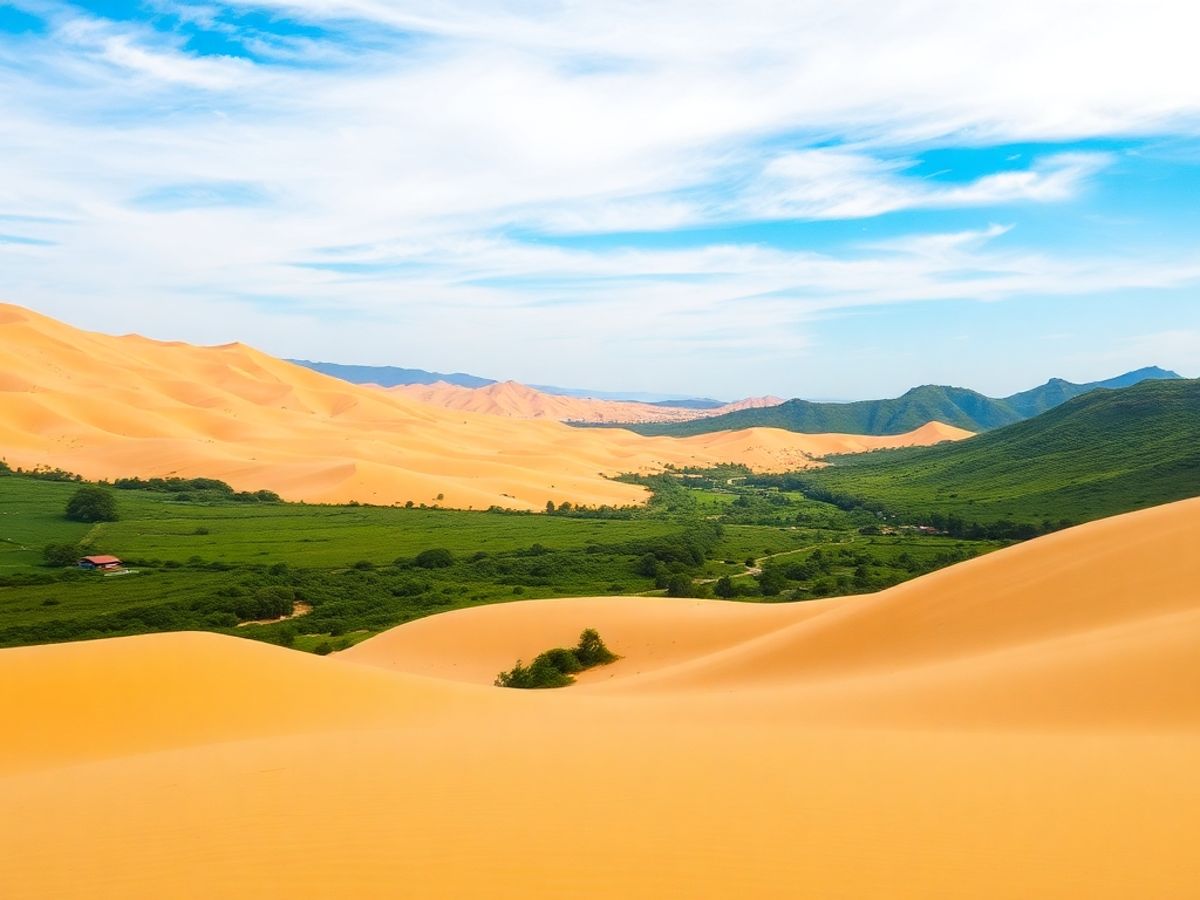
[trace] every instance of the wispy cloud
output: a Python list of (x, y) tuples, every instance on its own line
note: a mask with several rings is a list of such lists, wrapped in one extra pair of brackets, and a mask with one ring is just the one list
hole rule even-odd
[[(365, 339), (377, 357), (402, 339), (423, 350), (456, 332), (461, 348), (499, 366), (505, 346), (546, 346), (546, 365), (605, 364), (587, 341), (621, 342), (632, 320), (655, 332), (664, 365), (685, 364), (693, 348), (719, 334), (737, 347), (804, 347), (805, 322), (827, 310), (921, 299), (984, 300), (1191, 284), (1198, 233), (1151, 252), (1033, 245), (1020, 215), (1082, 202), (1124, 165), (1123, 151), (1078, 141), (1167, 135), (1186, 142), (1200, 137), (1200, 80), (1194, 73), (1193, 10), (1173, 3), (1153, 15), (1129, 1), (1085, 8), (1069, 0), (1017, 0), (992, 17), (954, 2), (701, 4), (670, 2), (581, 4), (304, 0), (150, 4), (142, 17), (108, 18), (55, 0), (22, 0), (22, 8), (45, 26), (0, 36), (0, 208), (14, 221), (44, 223), (4, 229), (41, 244), (4, 242), (1, 292), (58, 310), (104, 299), (123, 328), (178, 327), (215, 337), (215, 309), (253, 340), (342, 340), (345, 355), (366, 350), (329, 323), (340, 309), (384, 323)], [(830, 231), (826, 242), (737, 240), (724, 235), (682, 250), (638, 240), (602, 248), (556, 246), (555, 236), (715, 228), (748, 222), (859, 224), (907, 215), (928, 218), (870, 234)], [(919, 163), (930, 148), (984, 148), (1033, 141), (971, 173), (932, 177)], [(249, 297), (273, 297), (269, 313)], [(482, 330), (463, 337), (464, 320)]]
[(1111, 156), (1101, 153), (1058, 153), (1039, 160), (1031, 169), (998, 171), (962, 184), (944, 184), (904, 174), (905, 163), (834, 150), (816, 149), (785, 154), (771, 161), (764, 170), (762, 181), (754, 186), (748, 217), (793, 218), (861, 218), (907, 209), (982, 206), (988, 207), (1024, 202), (1051, 202), (1072, 198), (1087, 181), (1111, 163)]

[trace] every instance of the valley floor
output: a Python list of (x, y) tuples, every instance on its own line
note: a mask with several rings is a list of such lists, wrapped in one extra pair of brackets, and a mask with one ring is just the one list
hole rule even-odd
[[(176, 633), (0, 651), (0, 715), (10, 728), (0, 747), (0, 865), (7, 897), (529, 897), (1190, 898), (1200, 891), (1193, 837), (1200, 826), (1200, 560), (1191, 552), (1200, 501), (1188, 501), (1071, 529), (969, 561), (870, 596), (773, 605), (659, 598), (541, 600), (454, 611), (407, 624), (326, 659), (220, 635)], [(582, 628), (595, 627), (621, 659), (558, 691), (522, 692), (490, 687), (494, 673), (551, 646), (570, 644)]]

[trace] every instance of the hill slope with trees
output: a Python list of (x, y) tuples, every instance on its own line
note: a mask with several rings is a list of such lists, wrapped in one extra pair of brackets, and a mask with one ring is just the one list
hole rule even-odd
[(1155, 367), (1148, 367), (1107, 380), (1082, 384), (1054, 379), (1041, 386), (1003, 398), (991, 398), (972, 390), (951, 386), (928, 385), (913, 388), (899, 398), (841, 403), (822, 403), (796, 399), (768, 408), (743, 410), (701, 420), (678, 423), (656, 423), (628, 426), (633, 430), (645, 435), (685, 436), (717, 431), (761, 427), (772, 427), (804, 433), (843, 433), (877, 435), (904, 433), (933, 420), (977, 432), (993, 430), (1028, 419), (1074, 398), (1098, 389), (1119, 389), (1150, 380), (1180, 380), (1178, 373)]
[(1097, 391), (1072, 399), (1038, 417), (951, 445), (915, 450), (886, 451), (833, 458), (828, 468), (781, 479), (815, 497), (833, 501), (844, 507), (861, 506), (943, 527), (954, 517), (961, 523), (992, 523), (1003, 520), (1040, 524), (1084, 521), (1200, 495), (1200, 380), (1157, 380), (1114, 391)]

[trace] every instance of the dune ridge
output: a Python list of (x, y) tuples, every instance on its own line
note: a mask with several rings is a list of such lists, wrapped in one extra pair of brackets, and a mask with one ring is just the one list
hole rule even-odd
[(216, 477), (244, 490), (273, 489), (287, 499), (323, 502), (422, 503), (461, 508), (542, 508), (548, 500), (588, 504), (637, 504), (647, 499), (645, 489), (605, 478), (629, 471), (657, 471), (667, 464), (679, 466), (741, 462), (763, 471), (812, 466), (814, 457), (857, 449), (930, 443), (967, 437), (969, 433), (932, 423), (909, 434), (881, 439), (846, 435), (801, 435), (770, 429), (720, 433), (697, 439), (648, 439), (623, 430), (586, 430), (544, 420), (522, 420), (437, 408), (367, 386), (354, 385), (286, 362), (239, 343), (204, 348), (131, 335), (116, 337), (83, 331), (16, 306), (0, 304), (0, 445), (9, 464), (26, 467), (53, 465), (92, 479), (171, 475)]
[[(117, 897), (194, 896), (650, 897), (807, 896), (846, 898), (1193, 898), (1200, 882), (1192, 838), (1200, 824), (1200, 561), (1191, 550), (1200, 512), (1200, 498), (1084, 525), (958, 565), (874, 595), (790, 604), (747, 604), (659, 598), (593, 598), (515, 603), (447, 613), (398, 627), (335, 657), (321, 659), (213, 634), (156, 635), (0, 651), (0, 713), (12, 730), (0, 747), (0, 863), (8, 896)], [(583, 626), (595, 627), (624, 658), (557, 692), (506, 691), (486, 685), (496, 670), (552, 645), (568, 643)]]
[(384, 390), (439, 407), (526, 419), (549, 419), (566, 422), (609, 423), (628, 424), (654, 422), (676, 422), (711, 417), (738, 410), (774, 406), (784, 402), (782, 398), (770, 396), (746, 398), (710, 409), (698, 409), (558, 395), (546, 393), (514, 381), (506, 381), (475, 388), (471, 388), (440, 381), (429, 384), (399, 385)]

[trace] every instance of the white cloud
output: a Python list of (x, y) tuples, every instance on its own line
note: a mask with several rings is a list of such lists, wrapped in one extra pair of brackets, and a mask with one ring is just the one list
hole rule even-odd
[[(685, 250), (574, 251), (501, 237), (520, 225), (567, 233), (666, 229), (752, 218), (857, 218), (893, 211), (1058, 202), (1076, 196), (1113, 161), (1103, 153), (1057, 154), (963, 182), (917, 178), (903, 161), (923, 147), (1200, 131), (1200, 80), (1195, 69), (1196, 10), (1187, 4), (1016, 0), (1000, 10), (953, 2), (537, 3), (373, 2), (369, 0), (281, 0), (271, 6), (348, 32), (349, 46), (311, 43), (313, 65), (272, 66), (188, 53), (178, 37), (59, 10), (48, 39), (0, 46), (0, 213), (56, 216), (67, 222), (22, 225), (21, 235), (57, 243), (0, 246), (0, 294), (87, 322), (87, 310), (103, 305), (112, 327), (219, 340), (239, 336), (280, 350), (327, 341), (330, 355), (501, 369), (515, 348), (538, 346), (547, 381), (593, 364), (610, 373), (635, 321), (673, 365), (713, 339), (771, 354), (802, 346), (805, 317), (852, 305), (924, 299), (986, 299), (1186, 283), (1197, 275), (1186, 254), (1145, 259), (1009, 250), (1000, 225), (853, 247), (848, 255), (720, 246)], [(242, 184), (275, 203), (166, 211), (138, 209), (136, 199), (178, 184)], [(339, 272), (292, 265), (335, 258), (320, 251), (333, 245), (366, 248), (335, 257), (358, 268)], [(326, 311), (373, 318), (368, 335), (353, 318), (340, 323)], [(409, 28), (434, 38), (393, 39), (386, 28)]]
[(940, 182), (903, 174), (906, 163), (881, 160), (841, 150), (814, 149), (784, 154), (772, 160), (764, 169), (763, 178), (755, 184), (742, 212), (742, 218), (784, 218), (839, 219), (868, 217), (906, 209), (988, 206), (1021, 202), (1047, 202), (1068, 199), (1079, 192), (1085, 181), (1111, 163), (1109, 153), (1063, 153), (1046, 157), (1031, 169), (996, 172), (962, 184)]

